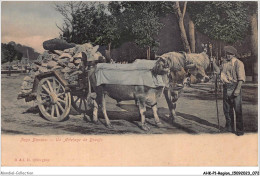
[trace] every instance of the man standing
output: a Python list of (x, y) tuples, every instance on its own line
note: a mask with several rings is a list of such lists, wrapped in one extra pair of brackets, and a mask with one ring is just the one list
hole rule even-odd
[(216, 72), (220, 74), (220, 78), (223, 83), (223, 109), (226, 120), (226, 130), (230, 132), (235, 132), (234, 125), (234, 113), (235, 111), (236, 121), (236, 135), (240, 136), (244, 134), (244, 129), (242, 113), (242, 90), (241, 92), (242, 83), (245, 82), (245, 75), (244, 64), (239, 60), (235, 57), (237, 55), (237, 51), (234, 47), (230, 46), (225, 46), (224, 49), (225, 53), (225, 57), (221, 70), (213, 61), (213, 66)]

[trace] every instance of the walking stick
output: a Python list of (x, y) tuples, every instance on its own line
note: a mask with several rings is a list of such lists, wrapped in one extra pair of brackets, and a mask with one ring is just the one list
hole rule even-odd
[(220, 133), (220, 128), (219, 117), (218, 102), (217, 92), (218, 90), (217, 91), (218, 83), (218, 76), (216, 73), (215, 76), (216, 74), (215, 79), (215, 92), (216, 106), (217, 113), (218, 127)]
[(233, 109), (234, 124), (234, 131), (237, 132), (237, 130), (236, 127), (237, 129), (236, 124), (236, 113), (234, 108)]
[[(218, 129), (220, 133), (220, 128), (219, 117), (218, 102), (217, 92), (218, 90), (217, 91), (218, 87), (218, 74), (215, 74), (215, 92), (216, 106), (217, 114), (218, 128)], [(212, 61), (211, 66), (211, 70), (213, 74), (211, 75), (214, 75), (213, 63), (212, 50), (212, 44), (209, 44), (210, 51), (211, 57), (210, 55), (211, 59), (211, 63)]]

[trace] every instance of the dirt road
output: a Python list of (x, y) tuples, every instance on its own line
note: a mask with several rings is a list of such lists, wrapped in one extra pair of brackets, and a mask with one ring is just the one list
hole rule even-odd
[[(2, 75), (1, 78), (1, 118), (1, 125), (2, 134), (21, 134), (40, 135), (53, 134), (57, 135), (62, 134), (120, 134), (169, 134), (188, 133), (192, 134), (211, 133), (218, 133), (218, 124), (216, 112), (215, 94), (209, 93), (213, 86), (211, 83), (194, 85), (190, 88), (185, 88), (177, 104), (177, 117), (173, 125), (168, 117), (168, 111), (166, 102), (163, 96), (158, 100), (158, 109), (159, 115), (163, 124), (162, 128), (156, 128), (151, 110), (149, 108), (146, 115), (148, 124), (151, 128), (151, 130), (147, 132), (140, 129), (140, 122), (137, 108), (133, 104), (133, 102), (128, 102), (120, 107), (116, 106), (116, 101), (109, 98), (107, 100), (107, 108), (110, 119), (115, 128), (113, 129), (109, 129), (104, 126), (105, 120), (100, 116), (100, 124), (94, 124), (83, 119), (83, 114), (79, 115), (72, 111), (68, 120), (63, 122), (51, 122), (47, 121), (40, 116), (35, 102), (31, 102), (27, 103), (23, 100), (17, 100), (17, 95), (20, 90), (20, 88), (24, 75), (13, 74), (12, 76)], [(243, 114), (246, 132), (257, 132), (257, 114), (258, 110), (257, 101), (257, 85), (246, 83), (243, 87)], [(220, 92), (218, 96), (219, 117), (221, 129), (223, 129), (225, 122), (222, 107), (222, 96)]]

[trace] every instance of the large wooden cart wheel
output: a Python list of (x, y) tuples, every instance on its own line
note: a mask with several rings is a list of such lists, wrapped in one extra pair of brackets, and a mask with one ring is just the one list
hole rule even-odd
[(65, 87), (57, 80), (55, 76), (51, 76), (51, 77), (44, 78), (39, 82), (37, 92), (37, 101), (40, 111), (45, 118), (51, 121), (57, 122), (60, 121), (64, 120), (69, 114), (71, 106), (71, 96), (69, 92), (65, 92)]
[(75, 91), (72, 91), (72, 106), (77, 112), (82, 113), (87, 113), (90, 109), (90, 107), (88, 105), (88, 100), (89, 102), (88, 95), (88, 89), (86, 88), (83, 89)]

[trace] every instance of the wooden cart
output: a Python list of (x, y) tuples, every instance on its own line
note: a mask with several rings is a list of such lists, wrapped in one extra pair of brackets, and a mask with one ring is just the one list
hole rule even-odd
[(41, 113), (47, 120), (57, 122), (67, 119), (71, 109), (71, 106), (80, 113), (85, 113), (90, 109), (87, 105), (89, 99), (90, 93), (89, 93), (91, 89), (90, 84), (87, 77), (87, 72), (84, 71), (83, 74), (79, 75), (78, 85), (70, 85), (64, 78), (63, 74), (59, 71), (50, 71), (52, 72), (47, 72), (40, 74), (35, 77), (32, 92), (26, 97), (26, 101), (37, 100), (38, 107)]

